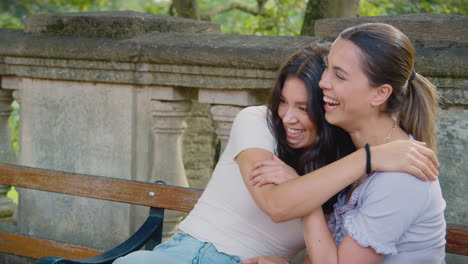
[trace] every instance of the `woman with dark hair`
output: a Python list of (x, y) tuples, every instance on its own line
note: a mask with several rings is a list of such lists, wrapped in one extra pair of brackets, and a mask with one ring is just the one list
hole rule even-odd
[[(268, 105), (269, 112), (268, 121), (269, 128), (277, 142), (276, 147), (276, 155), (279, 159), (276, 161), (280, 164), (283, 162), (293, 168), (298, 175), (303, 175), (307, 173), (331, 163), (345, 156), (354, 151), (354, 147), (348, 134), (343, 130), (326, 122), (325, 117), (325, 112), (322, 105), (322, 100), (323, 94), (319, 86), (317, 81), (321, 76), (325, 67), (324, 57), (318, 60), (310, 54), (316, 53), (325, 56), (328, 54), (328, 46), (316, 46), (312, 47), (307, 47), (291, 56), (290, 60), (280, 69), (275, 86), (270, 95)], [(290, 120), (285, 120), (284, 109), (287, 104), (285, 96), (283, 95), (286, 81), (295, 78), (305, 85), (307, 92), (302, 96), (297, 92), (293, 94), (305, 103), (303, 113), (307, 118), (316, 128), (314, 133), (309, 133), (312, 143), (307, 147), (301, 147), (293, 144), (291, 139), (293, 136), (297, 137), (297, 133), (294, 135), (288, 135), (288, 128), (296, 129), (293, 119), (293, 125), (289, 126)], [(336, 197), (332, 197), (324, 206), (330, 213)]]
[[(384, 172), (373, 171), (369, 146), (376, 146), (397, 140), (414, 139), (427, 142), (428, 147), (435, 151), (436, 146), (435, 118), (437, 107), (437, 95), (435, 87), (425, 78), (414, 71), (414, 49), (409, 40), (402, 32), (390, 25), (378, 23), (369, 23), (344, 30), (331, 47), (326, 69), (319, 84), (325, 94), (323, 98), (326, 120), (331, 124), (341, 127), (349, 133), (356, 149), (366, 149), (368, 163), (365, 173), (351, 185), (340, 193), (328, 224), (321, 208), (317, 208), (301, 219), (308, 253), (307, 261), (314, 263), (438, 263), (445, 263), (445, 236), (446, 224), (444, 218), (445, 204), (438, 181), (422, 182), (409, 174), (394, 171)], [(252, 259), (244, 263), (286, 263), (278, 255)], [(304, 184), (295, 179), (282, 184), (290, 190)], [(257, 176), (263, 179), (262, 183), (272, 182), (270, 174), (264, 173)], [(294, 192), (281, 192), (285, 197)]]
[[(317, 84), (324, 69), (324, 62), (328, 49), (322, 46), (308, 46), (291, 56), (281, 68), (268, 107), (262, 106), (247, 107), (238, 114), (233, 123), (229, 141), (202, 196), (192, 211), (179, 225), (179, 231), (152, 251), (138, 251), (115, 261), (116, 264), (175, 263), (240, 263), (245, 259), (260, 255), (277, 254), (288, 260), (305, 247), (300, 220), (295, 218), (305, 215), (321, 205), (339, 191), (360, 177), (365, 165), (365, 154), (362, 150), (353, 153), (327, 167), (319, 168), (351, 152), (353, 147), (348, 135), (339, 129), (326, 123), (323, 117), (323, 109), (316, 107), (324, 94)], [(309, 200), (314, 207), (298, 213), (295, 208), (282, 208), (270, 202), (276, 191), (276, 185), (268, 184), (261, 186), (249, 184), (249, 176), (256, 162), (268, 159), (281, 167), (277, 172), (282, 172), (284, 176), (308, 173), (314, 177), (311, 181), (320, 192), (310, 193)], [(378, 167), (384, 164), (393, 170), (419, 166), (421, 172), (418, 176), (422, 178), (436, 178), (436, 171), (433, 164), (437, 164), (437, 160), (433, 152), (415, 142), (403, 141), (372, 149), (374, 157), (372, 165)], [(415, 159), (392, 159), (394, 151), (402, 151), (410, 155), (418, 155)], [(294, 197), (283, 197), (284, 201)], [(433, 162), (424, 163), (426, 159)], [(279, 160), (284, 160), (289, 166)], [(290, 214), (286, 211), (296, 211)]]

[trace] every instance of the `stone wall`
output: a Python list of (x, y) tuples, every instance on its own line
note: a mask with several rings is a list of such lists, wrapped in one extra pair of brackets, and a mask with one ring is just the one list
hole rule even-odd
[[(267, 94), (273, 83), (276, 69), (289, 54), (311, 42), (333, 40), (340, 31), (348, 26), (368, 21), (380, 21), (394, 24), (409, 35), (417, 50), (416, 70), (429, 78), (437, 85), (443, 98), (439, 121), (439, 157), (442, 164), (440, 178), (447, 204), (446, 216), (449, 223), (466, 225), (468, 206), (465, 192), (467, 181), (468, 103), (467, 88), (468, 20), (464, 17), (431, 14), (387, 17), (323, 20), (316, 24), (316, 37), (285, 37), (233, 35), (219, 34), (219, 25), (129, 12), (109, 12), (105, 13), (59, 14), (35, 16), (26, 19), (26, 30), (0, 29), (0, 69), (2, 104), (7, 105), (14, 99), (19, 100), (21, 112), (20, 152), (18, 162), (22, 165), (127, 179), (147, 181), (164, 180), (171, 184), (203, 188), (209, 179), (216, 155), (225, 145), (233, 118), (239, 110), (246, 106), (264, 103)], [(146, 217), (148, 209), (21, 190), (17, 218), (17, 232), (101, 248), (108, 248), (124, 240)], [(182, 216), (170, 213), (166, 220), (168, 226), (177, 222)], [(10, 257), (1, 263), (22, 263), (18, 260)], [(2, 142), (2, 149), (9, 144)]]
[(209, 104), (204, 104), (194, 101), (191, 110), (187, 119), (187, 129), (184, 134), (183, 149), (183, 160), (188, 182), (190, 187), (204, 189), (210, 177), (214, 167), (216, 154), (219, 154), (220, 142), (215, 133), (215, 123), (211, 114)]

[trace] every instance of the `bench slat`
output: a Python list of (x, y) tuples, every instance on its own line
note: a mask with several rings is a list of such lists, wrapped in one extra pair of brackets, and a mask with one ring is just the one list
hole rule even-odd
[[(161, 184), (132, 181), (96, 176), (56, 171), (25, 167), (13, 165), (0, 164), (0, 184), (10, 185), (25, 188), (45, 191), (100, 199), (161, 208), (183, 211), (187, 212), (191, 210), (197, 201), (203, 190), (171, 186), (162, 186)], [(150, 197), (149, 192), (155, 193), (154, 197)]]
[(4, 233), (0, 233), (0, 246), (1, 252), (36, 259), (48, 256), (59, 256), (73, 259), (86, 258), (94, 256), (102, 253), (105, 251), (64, 243), (16, 234)]
[(468, 227), (457, 225), (448, 225), (447, 230), (446, 241), (447, 239), (446, 251), (452, 253), (460, 254), (464, 255), (468, 255)]

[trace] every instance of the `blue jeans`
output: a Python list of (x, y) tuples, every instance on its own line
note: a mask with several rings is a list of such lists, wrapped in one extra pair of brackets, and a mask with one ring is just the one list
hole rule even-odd
[(114, 261), (113, 264), (239, 264), (243, 262), (238, 257), (219, 252), (212, 243), (199, 241), (199, 240), (182, 231), (177, 231), (170, 239), (154, 248), (153, 251), (137, 251)]

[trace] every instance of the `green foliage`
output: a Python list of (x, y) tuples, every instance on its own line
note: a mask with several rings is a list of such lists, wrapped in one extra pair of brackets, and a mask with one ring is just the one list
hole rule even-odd
[(135, 1), (122, 1), (123, 3), (120, 9), (121, 10), (129, 10), (147, 13), (163, 15), (169, 15), (169, 9), (171, 2), (172, 1), (166, 0), (151, 1), (145, 0), (137, 0)]
[[(10, 135), (12, 136), (11, 141), (12, 139), (12, 146), (16, 154), (18, 154), (19, 148), (19, 120), (20, 116), (19, 111), (19, 104), (15, 101), (13, 101), (12, 106), (13, 110), (11, 114), (10, 115), (8, 122)], [(14, 187), (11, 187), (9, 191), (7, 193), (7, 197), (9, 197), (14, 202), (18, 205), (18, 193)]]
[(7, 197), (9, 197), (14, 203), (18, 204), (18, 193), (15, 188), (16, 187), (11, 187), (11, 188), (7, 193)]
[(11, 114), (10, 115), (8, 122), (9, 122), (9, 128), (12, 142), (13, 150), (14, 148), (16, 154), (18, 154), (19, 148), (19, 120), (20, 116), (19, 111), (19, 104), (15, 101), (13, 101), (12, 106), (13, 110)]
[(360, 0), (360, 10), (361, 16), (379, 16), (414, 13), (439, 13), (459, 15), (468, 15), (468, 1), (464, 0), (413, 0), (409, 1), (405, 0)]
[[(242, 32), (248, 32), (251, 34), (256, 34), (254, 29), (258, 28), (258, 20), (252, 19), (252, 15), (242, 12), (238, 10), (232, 10), (215, 16), (212, 22), (217, 23), (221, 25), (221, 29), (223, 33), (237, 33), (242, 34)], [(224, 5), (230, 2), (230, 0), (220, 0), (216, 2), (207, 0), (199, 0), (199, 7), (200, 13), (204, 13), (214, 8), (218, 5)], [(251, 6), (255, 6), (256, 1), (238, 1)]]
[(48, 13), (71, 12), (102, 11), (117, 10), (122, 0), (2, 0), (0, 3), (0, 27), (23, 28), (23, 21), (28, 15), (35, 14)]
[[(0, 27), (5, 27), (22, 28), (25, 17), (31, 14), (69, 12), (127, 10), (164, 15), (169, 15), (170, 0), (135, 0), (131, 1), (123, 0), (2, 0), (0, 7)], [(232, 10), (227, 12), (221, 13), (214, 17), (213, 22), (221, 24), (223, 33), (253, 34), (262, 35), (299, 35), (302, 24), (303, 15), (307, 0), (268, 0), (265, 6), (265, 10), (269, 17), (257, 16), (243, 12), (239, 10)], [(204, 13), (214, 8), (235, 1), (233, 0), (198, 0), (200, 12)], [(234, 0), (252, 7), (257, 8), (257, 0)]]
[[(27, 15), (43, 13), (71, 12), (129, 10), (164, 15), (169, 15), (170, 0), (42, 0), (1, 0), (0, 5), (0, 27), (23, 28), (22, 22)], [(253, 34), (262, 35), (299, 35), (307, 0), (267, 0), (265, 10), (269, 17), (257, 16), (237, 10), (233, 10), (219, 14), (213, 18), (213, 22), (221, 24), (223, 33)], [(468, 1), (462, 0), (360, 0), (360, 7), (361, 16), (391, 15), (398, 14), (431, 12), (464, 15), (468, 15)], [(198, 0), (200, 13), (206, 12), (216, 7), (235, 1), (257, 8), (257, 0)]]
[[(239, 10), (234, 10), (214, 16), (213, 22), (221, 24), (223, 33), (249, 34), (262, 35), (299, 35), (306, 5), (306, 0), (269, 0), (265, 6), (265, 12), (270, 16), (257, 16), (243, 12)], [(232, 2), (231, 0), (221, 0), (217, 1), (207, 0), (200, 0), (200, 12), (203, 13), (213, 8), (217, 5)], [(257, 7), (257, 1), (253, 0), (239, 0), (237, 1), (252, 7)]]

